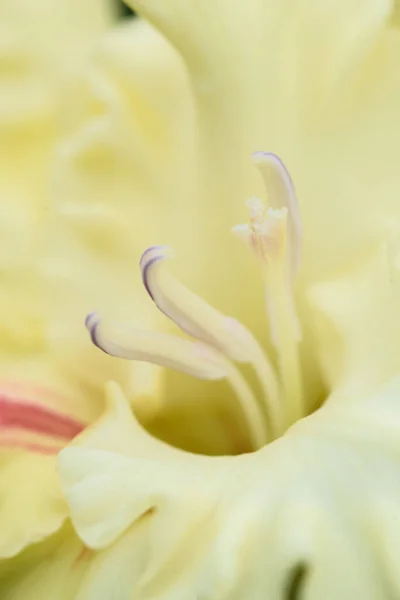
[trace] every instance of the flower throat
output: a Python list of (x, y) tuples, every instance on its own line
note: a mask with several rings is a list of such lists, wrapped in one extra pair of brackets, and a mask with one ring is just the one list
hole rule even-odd
[[(271, 338), (277, 354), (276, 368), (250, 331), (236, 320), (221, 313), (185, 287), (166, 270), (165, 261), (173, 257), (173, 251), (167, 246), (151, 246), (142, 254), (140, 265), (143, 283), (147, 292), (160, 311), (173, 321), (191, 339), (186, 339), (173, 335), (142, 330), (103, 319), (96, 313), (89, 314), (85, 321), (94, 344), (108, 354), (125, 359), (145, 361), (186, 373), (204, 380), (226, 380), (232, 387), (246, 422), (252, 446), (254, 450), (281, 436), (292, 424), (304, 416), (304, 399), (298, 348), (301, 334), (293, 297), (293, 284), (301, 258), (301, 225), (298, 206), (291, 179), (282, 161), (273, 153), (257, 152), (252, 157), (264, 180), (267, 191), (268, 207), (257, 197), (246, 202), (250, 215), (248, 224), (234, 227), (233, 232), (247, 242), (259, 264), (265, 280), (265, 303)], [(246, 363), (252, 367), (260, 384), (260, 394), (255, 394), (235, 363)]]

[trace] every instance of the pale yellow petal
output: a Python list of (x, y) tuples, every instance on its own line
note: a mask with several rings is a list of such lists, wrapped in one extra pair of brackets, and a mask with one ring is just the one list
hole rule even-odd
[[(204, 457), (187, 455), (153, 438), (141, 428), (130, 412), (118, 386), (111, 384), (108, 389), (108, 409), (99, 421), (85, 431), (68, 447), (60, 453), (58, 460), (58, 468), (64, 493), (69, 503), (73, 522), (79, 534), (88, 546), (94, 548), (103, 548), (113, 541), (132, 524), (148, 513), (156, 513), (163, 502), (163, 497), (168, 489), (170, 493), (179, 494), (185, 463), (204, 464)], [(117, 498), (115, 492), (122, 484), (126, 490)], [(160, 470), (160, 464), (166, 464), (166, 470), (163, 475)], [(128, 474), (136, 469), (136, 477), (132, 480)]]
[(316, 285), (310, 291), (311, 305), (316, 309), (314, 313), (316, 333), (316, 341), (328, 384), (337, 396), (357, 397), (372, 393), (399, 371), (400, 333), (398, 310), (400, 298), (400, 282), (398, 265), (387, 244), (382, 244), (375, 251), (354, 264), (348, 266), (347, 272), (330, 281)]
[[(89, 395), (93, 400), (90, 407), (82, 402), (82, 397), (99, 384), (92, 372), (105, 373), (100, 386), (111, 376), (119, 377), (119, 369), (108, 371), (101, 366), (101, 358), (95, 361), (95, 369), (91, 368), (90, 355), (85, 369), (85, 350), (81, 350), (82, 360), (77, 360), (74, 334), (80, 331), (86, 310), (92, 309), (93, 305), (80, 305), (73, 317), (65, 312), (65, 288), (58, 291), (57, 286), (65, 276), (59, 261), (53, 271), (55, 249), (48, 240), (49, 229), (57, 239), (57, 225), (51, 219), (52, 208), (51, 197), (53, 155), (58, 138), (60, 118), (64, 113), (63, 104), (74, 105), (79, 93), (75, 87), (77, 75), (88, 58), (96, 41), (114, 20), (112, 4), (108, 0), (81, 2), (60, 1), (55, 12), (52, 2), (41, 0), (31, 3), (26, 0), (3, 1), (0, 8), (0, 116), (2, 167), (0, 175), (0, 260), (1, 264), (0, 307), (3, 317), (0, 327), (0, 377), (2, 381), (19, 381), (51, 387), (75, 406), (81, 405), (81, 415), (86, 412), (86, 418), (97, 416), (102, 408), (101, 396)], [(75, 260), (85, 262), (82, 252)], [(91, 304), (91, 295), (86, 295), (86, 301)], [(130, 370), (125, 380), (132, 378)], [(86, 339), (82, 328), (82, 340)], [(86, 272), (85, 279), (91, 279)]]
[[(69, 501), (73, 522), (79, 535), (89, 547), (106, 548), (98, 553), (81, 587), (82, 600), (96, 597), (95, 592), (106, 599), (105, 590), (119, 600), (128, 598), (128, 591), (133, 592), (146, 564), (151, 560), (151, 565), (142, 585), (150, 591), (154, 574), (161, 568), (167, 556), (171, 557), (172, 580), (179, 563), (183, 566), (179, 545), (196, 533), (206, 542), (212, 534), (212, 527), (200, 532), (201, 515), (206, 501), (210, 511), (215, 501), (212, 492), (220, 472), (210, 472), (208, 458), (183, 453), (153, 438), (140, 427), (131, 414), (126, 402), (117, 386), (111, 385), (108, 391), (108, 410), (100, 420), (87, 430), (60, 454), (58, 467), (64, 492)], [(202, 473), (206, 485), (199, 491), (199, 472), (193, 471), (193, 466)], [(148, 541), (161, 530), (156, 546)], [(168, 587), (169, 573), (164, 572), (165, 582)], [(218, 464), (221, 460), (225, 464), (225, 459), (214, 459)], [(136, 476), (131, 478), (132, 469)]]
[[(103, 38), (96, 51), (86, 77), (82, 77), (81, 101), (73, 104), (65, 116), (69, 125), (58, 151), (55, 176), (55, 197), (60, 213), (69, 219), (75, 233), (88, 249), (99, 257), (116, 257), (126, 263), (128, 257), (135, 259), (142, 249), (154, 242), (176, 223), (176, 209), (181, 211), (181, 218), (192, 213), (194, 205), (190, 202), (192, 175), (196, 167), (193, 158), (195, 140), (193, 104), (187, 76), (179, 56), (159, 34), (145, 23), (138, 20), (120, 26)], [(188, 207), (183, 206), (181, 201), (183, 194), (188, 196)]]
[[(204, 212), (214, 222), (205, 232), (205, 239), (213, 247), (218, 229), (218, 247), (230, 247), (222, 232), (228, 222), (236, 223), (243, 198), (261, 189), (248, 163), (248, 156), (253, 150), (264, 149), (274, 151), (285, 161), (297, 188), (305, 235), (304, 274), (319, 277), (327, 270), (342, 264), (349, 254), (362, 250), (385, 229), (387, 215), (398, 218), (398, 206), (395, 185), (400, 149), (396, 132), (399, 126), (398, 110), (400, 89), (397, 65), (400, 48), (399, 32), (388, 26), (391, 4), (388, 0), (358, 0), (320, 3), (316, 0), (304, 0), (296, 3), (253, 0), (249, 3), (237, 3), (234, 7), (226, 0), (215, 5), (177, 0), (166, 4), (159, 0), (133, 0), (131, 4), (162, 31), (177, 46), (189, 68), (197, 101), (202, 149), (199, 159), (204, 175), (201, 195)], [(217, 267), (212, 263), (212, 271), (207, 271), (208, 280), (216, 282), (221, 275), (214, 272)], [(341, 244), (331, 231), (341, 231)], [(329, 222), (330, 235), (325, 231)], [(218, 202), (218, 211), (212, 210)]]
[(399, 0), (393, 0), (392, 23), (393, 22), (396, 26), (400, 26), (400, 4)]
[(80, 2), (64, 0), (59, 3), (57, 11), (49, 0), (30, 2), (26, 0), (3, 0), (0, 7), (0, 119), (2, 167), (0, 177), (1, 264), (8, 266), (28, 262), (38, 250), (43, 240), (41, 227), (48, 217), (48, 203), (51, 181), (50, 176), (52, 146), (56, 139), (59, 115), (67, 87), (71, 85), (72, 77), (85, 61), (95, 40), (112, 21), (111, 6), (108, 0), (87, 2), (83, 8)]
[[(28, 546), (40, 541), (59, 529), (67, 517), (68, 510), (62, 495), (55, 469), (56, 454), (85, 426), (85, 417), (89, 416), (91, 410), (93, 419), (98, 413), (93, 406), (84, 406), (75, 395), (63, 395), (55, 391), (59, 382), (51, 381), (45, 372), (36, 367), (34, 371), (35, 378), (41, 373), (49, 388), (40, 385), (40, 376), (35, 386), (31, 380), (29, 385), (22, 382), (30, 377), (27, 361), (23, 366), (13, 357), (2, 361), (1, 372), (19, 379), (19, 383), (1, 380), (0, 390), (0, 559), (15, 556)], [(52, 383), (56, 387), (51, 389)]]
[(62, 457), (68, 454), (67, 450), (81, 447), (109, 452), (118, 452), (125, 455), (136, 456), (138, 451), (149, 457), (163, 457), (168, 458), (181, 455), (181, 452), (153, 437), (140, 425), (132, 412), (120, 387), (114, 383), (108, 383), (106, 389), (106, 409), (99, 419), (81, 433), (67, 448), (59, 460), (64, 460)]
[[(193, 107), (186, 100), (190, 95), (186, 77), (177, 54), (157, 33), (141, 22), (128, 22), (106, 35), (96, 49), (87, 77), (82, 76), (77, 101), (69, 104), (64, 114), (66, 124), (63, 139), (56, 152), (54, 180), (54, 203), (57, 213), (52, 221), (51, 254), (47, 256), (45, 267), (51, 286), (53, 319), (57, 327), (52, 330), (53, 346), (61, 368), (93, 395), (107, 379), (119, 379), (130, 399), (147, 397), (137, 408), (141, 418), (148, 420), (158, 408), (160, 372), (145, 365), (133, 365), (109, 360), (89, 346), (82, 322), (86, 314), (96, 309), (105, 317), (111, 313), (122, 320), (134, 313), (142, 328), (158, 329), (158, 313), (148, 302), (140, 280), (140, 271), (134, 269), (144, 245), (159, 238), (169, 218), (176, 218), (169, 210), (175, 194), (171, 182), (186, 180), (191, 162), (187, 144), (193, 144)], [(76, 290), (67, 307), (64, 300), (66, 294), (70, 296), (71, 285)], [(165, 199), (159, 192), (170, 188), (171, 195)], [(165, 154), (171, 147), (174, 155), (165, 160)], [(161, 58), (161, 64), (151, 59), (153, 55)], [(159, 172), (159, 177), (152, 177), (153, 169)], [(178, 124), (181, 128), (178, 135), (174, 129)], [(83, 360), (76, 361), (77, 351)], [(139, 175), (143, 167), (146, 176)]]
[(86, 550), (68, 522), (58, 533), (51, 536), (44, 542), (31, 545), (12, 560), (4, 561), (0, 564), (0, 587), (3, 600), (39, 600), (43, 599), (60, 600), (75, 600), (79, 589), (82, 576), (91, 560), (91, 553)]
[[(329, 403), (314, 415), (299, 422), (282, 438), (257, 453), (233, 458), (209, 458), (192, 455), (166, 448), (143, 432), (133, 435), (136, 424), (128, 415), (126, 405), (116, 389), (111, 389), (111, 411), (96, 425), (62, 453), (59, 466), (61, 478), (79, 536), (92, 540), (93, 527), (97, 520), (97, 531), (119, 540), (110, 545), (111, 537), (100, 540), (107, 547), (96, 554), (82, 582), (79, 599), (105, 598), (104, 589), (118, 600), (129, 598), (128, 589), (140, 600), (150, 596), (168, 600), (213, 595), (223, 598), (260, 597), (282, 597), (286, 593), (302, 590), (310, 600), (360, 597), (372, 600), (398, 595), (400, 587), (397, 565), (399, 556), (395, 542), (400, 524), (396, 516), (400, 487), (397, 475), (400, 457), (397, 410), (400, 382), (398, 376), (376, 394), (361, 397), (352, 404)], [(118, 579), (111, 570), (117, 567)], [(109, 485), (112, 481), (114, 501)], [(129, 529), (129, 510), (132, 524)]]
[(146, 550), (142, 547), (135, 556), (132, 551), (133, 537), (137, 535), (138, 529), (132, 530), (113, 546), (111, 551), (95, 553), (84, 546), (72, 530), (70, 524), (66, 524), (61, 531), (44, 542), (32, 546), (11, 561), (4, 561), (0, 566), (0, 587), (2, 594), (2, 600), (39, 600), (48, 598), (52, 600), (121, 600), (131, 600), (133, 585), (145, 559)]
[(2, 451), (0, 455), (0, 468), (1, 472), (0, 483), (0, 557), (4, 559), (17, 554), (28, 545), (40, 541), (57, 530), (67, 517), (68, 510), (61, 493), (57, 478), (55, 467), (55, 457), (39, 455), (23, 451)]

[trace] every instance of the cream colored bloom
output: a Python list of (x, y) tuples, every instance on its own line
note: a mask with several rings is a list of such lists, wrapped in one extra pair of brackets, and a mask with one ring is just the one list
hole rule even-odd
[[(234, 5), (225, 0), (214, 5), (180, 0), (138, 0), (136, 8), (170, 39), (178, 53), (154, 29), (140, 22), (106, 38), (83, 90), (83, 111), (75, 110), (57, 157), (55, 188), (61, 217), (68, 216), (73, 227), (55, 242), (55, 259), (45, 262), (63, 297), (66, 283), (86, 280), (69, 306), (63, 338), (72, 350), (80, 337), (67, 326), (101, 287), (99, 314), (109, 313), (114, 301), (119, 322), (127, 311), (126, 265), (135, 244), (168, 243), (178, 249), (177, 273), (223, 313), (217, 312), (163, 272), (157, 248), (143, 260), (144, 279), (158, 307), (191, 335), (193, 342), (146, 332), (153, 319), (139, 301), (132, 309), (144, 331), (133, 333), (93, 314), (87, 323), (95, 342), (110, 353), (172, 366), (208, 380), (201, 390), (182, 375), (164, 376), (163, 401), (149, 429), (174, 445), (211, 454), (242, 452), (275, 440), (260, 451), (236, 458), (194, 456), (154, 440), (137, 425), (119, 392), (111, 388), (110, 411), (60, 456), (60, 476), (76, 530), (87, 549), (72, 535), (54, 539), (22, 557), (27, 568), (22, 579), (15, 574), (3, 584), (5, 598), (58, 596), (77, 599), (148, 597), (276, 597), (304, 592), (311, 598), (383, 598), (398, 593), (396, 544), (397, 452), (397, 338), (392, 327), (397, 305), (397, 266), (399, 123), (398, 34), (389, 1), (324, 2), (255, 1)], [(243, 198), (266, 195), (247, 158), (252, 150), (266, 147), (284, 159), (296, 183), (304, 228), (304, 250), (297, 290), (288, 284), (299, 255), (293, 227), (293, 205), (274, 207), (275, 191), (266, 187), (270, 211), (266, 213), (259, 202), (250, 202), (251, 226), (238, 231), (251, 241), (261, 263), (275, 256), (266, 271), (270, 335), (279, 359), (269, 350), (272, 366), (260, 346), (267, 345), (257, 265), (244, 258), (243, 249), (228, 231), (231, 224), (243, 221)], [(263, 388), (255, 394), (232, 361), (249, 363)], [(49, 566), (44, 579), (30, 561), (40, 552)], [(329, 401), (311, 417), (296, 421), (329, 395)], [(229, 396), (222, 384), (230, 383), (237, 395)], [(370, 303), (362, 304), (372, 288), (376, 293)], [(114, 272), (99, 276), (106, 262)], [(299, 321), (305, 337), (299, 348)], [(315, 336), (309, 324), (318, 316)], [(69, 582), (60, 592), (60, 580)]]
[[(147, 359), (205, 378), (229, 381), (237, 395), (231, 401), (231, 413), (246, 422), (252, 445), (261, 446), (260, 439), (278, 438), (257, 452), (234, 458), (208, 458), (179, 451), (150, 438), (133, 419), (118, 391), (110, 390), (110, 409), (103, 419), (60, 455), (60, 476), (78, 535), (93, 552), (79, 585), (79, 600), (116, 594), (117, 600), (132, 597), (263, 597), (350, 598), (383, 598), (400, 593), (396, 567), (398, 438), (399, 423), (396, 407), (398, 392), (397, 335), (394, 330), (397, 301), (397, 188), (398, 136), (392, 134), (399, 127), (397, 61), (399, 47), (398, 32), (390, 23), (390, 3), (383, 2), (325, 3), (302, 2), (295, 4), (265, 2), (229, 7), (222, 2), (209, 13), (207, 7), (145, 0), (134, 6), (171, 38), (187, 62), (198, 119), (194, 133), (182, 117), (182, 132), (190, 133), (197, 165), (191, 181), (185, 172), (174, 193), (183, 200), (174, 224), (167, 213), (168, 239), (181, 252), (187, 248), (187, 261), (176, 266), (213, 303), (251, 325), (263, 343), (255, 270), (228, 238), (228, 223), (239, 222), (244, 197), (265, 196), (247, 164), (250, 151), (264, 146), (283, 157), (296, 184), (304, 228), (304, 252), (298, 288), (294, 294), (300, 309), (295, 313), (287, 277), (274, 267), (266, 290), (271, 336), (279, 357), (271, 366), (263, 353), (263, 373), (257, 403), (238, 370), (231, 371), (232, 360), (248, 362), (260, 376), (259, 347), (246, 328), (222, 316), (163, 272), (161, 249), (151, 249), (142, 259), (143, 278), (156, 304), (195, 341), (170, 339), (132, 331), (92, 314), (87, 323), (95, 342), (107, 352), (128, 358)], [(289, 268), (279, 251), (289, 230), (287, 212), (264, 213), (260, 204), (251, 202), (251, 227), (238, 230), (250, 239), (262, 262), (275, 251), (274, 266)], [(280, 438), (278, 433), (307, 412), (307, 407), (328, 396), (321, 410), (297, 422)], [(193, 253), (184, 243), (194, 222), (202, 242)], [(298, 311), (303, 331), (303, 369), (299, 362)], [(177, 392), (194, 405), (186, 378)], [(310, 322), (316, 326), (313, 351), (309, 354)], [(172, 428), (163, 436), (175, 444), (180, 434)], [(87, 176), (83, 168), (75, 180), (78, 192)], [(160, 177), (154, 184), (162, 186), (164, 163), (155, 161)], [(322, 361), (324, 388), (315, 384)], [(253, 415), (259, 408), (267, 413), (264, 421)], [(150, 29), (146, 39), (158, 39)], [(146, 132), (138, 140), (153, 140)], [(275, 383), (279, 402), (273, 402)], [(268, 202), (275, 197), (267, 187)], [(181, 94), (188, 94), (184, 80)]]

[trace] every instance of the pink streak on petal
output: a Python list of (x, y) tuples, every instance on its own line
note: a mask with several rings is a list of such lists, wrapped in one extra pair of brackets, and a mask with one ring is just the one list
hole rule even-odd
[(84, 429), (84, 425), (71, 417), (64, 415), (52, 410), (22, 399), (15, 399), (2, 394), (0, 397), (0, 430), (8, 428), (13, 429), (22, 429), (54, 437), (59, 437), (68, 440), (72, 439)]

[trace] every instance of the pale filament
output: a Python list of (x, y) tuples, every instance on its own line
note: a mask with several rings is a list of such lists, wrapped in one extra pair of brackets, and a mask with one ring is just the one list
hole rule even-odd
[(271, 439), (271, 435), (268, 430), (267, 423), (263, 413), (260, 409), (260, 406), (250, 387), (238, 369), (230, 361), (230, 368), (226, 378), (228, 382), (240, 401), (241, 406), (243, 413), (248, 425), (252, 446), (255, 450), (260, 448), (267, 444)]
[(275, 439), (281, 436), (285, 430), (285, 415), (284, 406), (282, 402), (281, 395), (280, 385), (272, 364), (259, 344), (255, 341), (254, 354), (250, 363), (260, 383), (263, 394), (262, 405), (264, 406), (269, 425), (271, 439)]
[(298, 346), (297, 329), (293, 312), (293, 307), (284, 270), (281, 265), (271, 264), (268, 269), (266, 289), (267, 314), (274, 332), (274, 343), (277, 349), (279, 374), (284, 396), (284, 403), (286, 410), (286, 428), (301, 418), (303, 411), (302, 385)]
[(257, 377), (263, 393), (263, 397), (261, 403), (265, 417), (269, 424), (270, 439), (275, 439), (284, 433), (285, 425), (284, 407), (281, 398), (281, 391), (279, 382), (271, 362), (260, 345), (251, 333), (246, 329), (246, 344), (248, 357), (246, 363), (252, 367)]

